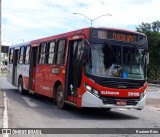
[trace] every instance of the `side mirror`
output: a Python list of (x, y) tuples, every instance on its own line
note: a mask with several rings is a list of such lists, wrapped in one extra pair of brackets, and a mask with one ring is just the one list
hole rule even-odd
[(147, 55), (147, 66), (149, 63), (149, 49), (145, 49), (144, 53), (145, 52), (144, 54)]

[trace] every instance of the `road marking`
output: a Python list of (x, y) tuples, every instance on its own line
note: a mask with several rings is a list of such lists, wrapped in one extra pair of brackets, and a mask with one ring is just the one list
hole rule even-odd
[[(3, 128), (8, 128), (8, 116), (7, 103), (7, 99), (5, 91), (4, 94), (4, 105), (3, 118)], [(8, 137), (8, 134), (4, 134), (1, 136), (5, 137)]]
[(32, 101), (31, 100), (30, 98), (26, 97), (22, 97), (25, 101), (30, 107), (39, 107), (39, 105)]

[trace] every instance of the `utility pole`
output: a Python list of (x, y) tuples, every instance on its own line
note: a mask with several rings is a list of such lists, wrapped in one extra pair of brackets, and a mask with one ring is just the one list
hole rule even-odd
[[(1, 65), (1, 60), (2, 62), (1, 55), (1, 36), (0, 39), (0, 67)], [(1, 22), (0, 24), (0, 35), (1, 33)], [(3, 9), (1, 7), (1, 0), (0, 1), (0, 9)], [(0, 11), (0, 20), (1, 18), (1, 10)], [(0, 76), (1, 74), (1, 68), (0, 70)]]
[(92, 28), (93, 21), (94, 21), (99, 18), (105, 16), (113, 16), (111, 14), (107, 14), (101, 15), (93, 19), (90, 18), (83, 14), (79, 13), (74, 13), (72, 14), (77, 14), (82, 16), (86, 18), (90, 21), (91, 26)]

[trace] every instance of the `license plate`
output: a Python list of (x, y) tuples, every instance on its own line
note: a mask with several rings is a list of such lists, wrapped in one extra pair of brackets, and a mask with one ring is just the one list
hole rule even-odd
[(116, 103), (116, 105), (123, 106), (124, 106), (128, 103), (126, 101), (122, 100), (117, 100)]

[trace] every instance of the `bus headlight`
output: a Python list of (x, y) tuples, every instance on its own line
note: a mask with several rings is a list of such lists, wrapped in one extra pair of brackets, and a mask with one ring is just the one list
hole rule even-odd
[(85, 85), (85, 89), (97, 97), (99, 97), (99, 92), (97, 90), (86, 84)]
[(142, 92), (140, 96), (140, 100), (145, 96), (146, 92), (146, 90), (143, 91), (145, 92)]
[(85, 86), (86, 90), (91, 92), (92, 88), (93, 87), (88, 86), (90, 85), (85, 84)]

